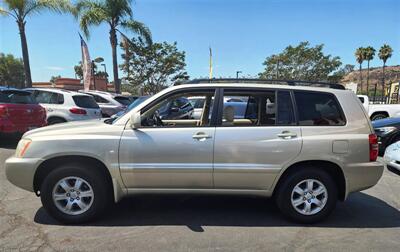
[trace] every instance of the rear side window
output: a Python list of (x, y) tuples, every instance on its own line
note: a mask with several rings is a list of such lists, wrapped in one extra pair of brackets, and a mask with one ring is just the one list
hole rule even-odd
[(127, 105), (126, 106), (130, 104), (131, 102), (131, 100), (127, 97), (120, 96), (116, 96), (115, 98), (114, 96), (114, 99), (123, 105)]
[(94, 108), (99, 108), (98, 104), (96, 102), (92, 96), (84, 96), (76, 95), (72, 97), (75, 103), (78, 107), (85, 108), (89, 108), (87, 109)]
[(108, 103), (110, 102), (100, 96), (92, 94), (89, 94), (94, 97), (95, 101), (95, 102), (100, 103)]
[(318, 92), (304, 92), (296, 91), (295, 94), (296, 103), (298, 111), (299, 125), (304, 126), (342, 126), (346, 124), (346, 121), (339, 104), (338, 103), (333, 94)]
[(5, 92), (0, 92), (0, 103), (23, 104), (36, 104), (36, 103), (29, 92), (7, 91)]

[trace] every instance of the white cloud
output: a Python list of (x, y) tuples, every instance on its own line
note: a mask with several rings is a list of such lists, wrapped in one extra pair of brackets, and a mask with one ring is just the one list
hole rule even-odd
[(62, 71), (66, 69), (64, 67), (54, 66), (46, 66), (45, 69), (56, 71)]

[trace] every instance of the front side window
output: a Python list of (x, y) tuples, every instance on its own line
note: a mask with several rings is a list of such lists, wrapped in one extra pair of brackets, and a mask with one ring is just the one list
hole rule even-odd
[(51, 104), (52, 98), (52, 97), (54, 93), (45, 91), (35, 91), (34, 96), (35, 100), (39, 103), (47, 104)]
[[(215, 90), (207, 90), (205, 91), (198, 91), (177, 93), (161, 99), (154, 105), (142, 112), (141, 121), (142, 126), (147, 127), (202, 127), (210, 125), (211, 117), (211, 112), (213, 105)], [(196, 119), (193, 117), (194, 108), (189, 98), (195, 96), (204, 96), (204, 103), (202, 109), (200, 118)]]
[(347, 124), (339, 104), (333, 94), (328, 93), (316, 92), (310, 92), (296, 91), (295, 94), (296, 103), (298, 111), (299, 125), (304, 126), (341, 126)]

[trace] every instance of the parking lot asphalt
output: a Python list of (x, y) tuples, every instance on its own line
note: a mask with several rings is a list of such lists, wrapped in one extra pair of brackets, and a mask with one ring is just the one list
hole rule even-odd
[(276, 250), (297, 251), (320, 251), (324, 250), (357, 251), (398, 251), (400, 246), (400, 176), (386, 171), (377, 186), (368, 190), (351, 195), (345, 203), (339, 202), (336, 209), (329, 219), (323, 222), (311, 225), (298, 225), (285, 220), (271, 201), (262, 197), (191, 195), (157, 196), (144, 195), (126, 199), (111, 208), (101, 220), (83, 225), (67, 226), (61, 225), (51, 218), (41, 206), (40, 199), (33, 194), (15, 187), (5, 179), (4, 160), (14, 153), (16, 140), (0, 138), (0, 250), (32, 250), (51, 251), (55, 250), (78, 251), (240, 251), (272, 251)]

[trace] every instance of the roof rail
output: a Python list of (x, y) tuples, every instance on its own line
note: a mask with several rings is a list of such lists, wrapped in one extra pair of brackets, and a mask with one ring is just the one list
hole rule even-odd
[(212, 79), (196, 79), (183, 83), (186, 84), (191, 84), (214, 83), (224, 83), (228, 84), (237, 83), (245, 83), (268, 84), (276, 84), (280, 85), (299, 86), (322, 87), (330, 88), (335, 89), (340, 89), (344, 90), (345, 88), (342, 84), (323, 82), (312, 81), (290, 80), (285, 80), (263, 79), (241, 78), (214, 78)]

